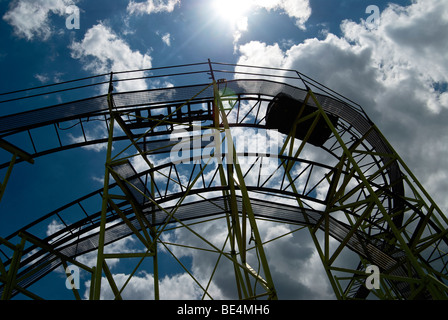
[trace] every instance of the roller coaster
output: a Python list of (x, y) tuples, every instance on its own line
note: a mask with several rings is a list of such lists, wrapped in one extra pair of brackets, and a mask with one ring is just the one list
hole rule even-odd
[[(147, 299), (160, 299), (160, 276), (167, 263), (160, 263), (160, 255), (169, 255), (201, 290), (203, 299), (215, 299), (213, 288), (219, 287), (219, 279), (225, 278), (234, 290), (230, 297), (240, 299), (277, 299), (282, 296), (271, 267), (277, 263), (268, 250), (278, 241), (287, 241), (293, 233), (307, 232), (313, 243), (336, 299), (446, 299), (448, 295), (447, 218), (360, 105), (296, 70), (209, 62), (109, 73), (1, 94), (0, 106), (3, 111), (0, 118), (1, 178), (0, 200), (9, 196), (7, 183), (13, 179), (15, 171), (64, 151), (100, 147), (102, 151), (94, 158), (104, 164), (104, 183), (102, 187), (49, 212), (34, 208), (39, 219), (24, 222), (24, 226), (0, 238), (0, 295), (2, 299), (43, 299), (32, 290), (46, 276), (58, 269), (74, 265), (90, 275), (90, 287), (85, 297), (73, 286), (73, 296), (77, 299), (101, 299), (103, 290), (108, 287), (115, 299), (122, 299), (127, 285), (144, 261), (152, 262), (153, 295)], [(135, 267), (124, 284), (118, 284), (110, 267), (110, 259), (131, 261)], [(207, 272), (199, 275), (181, 258), (187, 252), (200, 252), (205, 258), (194, 262)], [(367, 269), (372, 264), (380, 269), (380, 285), (373, 289), (366, 287)], [(130, 237), (136, 240), (140, 250), (114, 252), (114, 243)], [(250, 142), (242, 149), (237, 146), (243, 133), (244, 140), (264, 136), (265, 148), (251, 148)], [(266, 227), (284, 225), (285, 233), (269, 239)], [(95, 265), (87, 265), (80, 258), (87, 254), (95, 254)], [(11, 212), (4, 212), (0, 201), (0, 219), (6, 227)], [(173, 232), (189, 234), (187, 243), (175, 238)], [(226, 232), (217, 234), (210, 231), (218, 225)], [(48, 226), (53, 223), (58, 226), (50, 234)]]

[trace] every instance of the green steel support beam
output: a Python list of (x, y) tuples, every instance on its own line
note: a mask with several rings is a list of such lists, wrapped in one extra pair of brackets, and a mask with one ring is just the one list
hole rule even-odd
[[(71, 275), (71, 273), (67, 273), (68, 266), (66, 262), (67, 261), (62, 260), (62, 264), (67, 277), (67, 280), (70, 279)], [(78, 289), (74, 286), (72, 286), (72, 291), (74, 294), (76, 300), (80, 301), (81, 299), (80, 295), (79, 294)]]
[(22, 256), (26, 241), (25, 239), (22, 239), (20, 243), (15, 248), (9, 269), (7, 274), (5, 278), (5, 284), (3, 292), (1, 299), (4, 300), (10, 300), (12, 295), (12, 291), (16, 285), (16, 279), (18, 270), (20, 265), (20, 261)]
[[(112, 273), (111, 273), (106, 261), (104, 260), (102, 263), (103, 270), (116, 300), (122, 300), (121, 294), (113, 278), (113, 277)], [(106, 259), (105, 254), (103, 256), (105, 260)]]
[[(341, 146), (345, 155), (353, 167), (356, 171), (364, 186), (367, 190), (374, 203), (378, 207), (396, 239), (400, 245), (401, 250), (405, 252), (408, 260), (419, 277), (421, 281), (426, 278), (426, 273), (423, 271), (422, 266), (418, 261), (400, 231), (395, 225), (392, 218), (384, 207), (381, 201), (376, 193), (373, 189), (368, 178), (366, 178), (364, 174), (353, 157), (352, 153), (341, 138), (323, 109), (313, 92), (309, 88), (309, 92), (312, 98), (325, 120), (327, 124), (331, 129), (335, 137)], [(379, 133), (379, 129), (373, 129)], [(396, 156), (395, 151), (393, 156)]]
[[(155, 301), (160, 299), (159, 282), (158, 262), (158, 254), (157, 243), (158, 242), (154, 241), (153, 254), (152, 252), (153, 258), (153, 268), (154, 288), (154, 297)], [(152, 228), (151, 231), (151, 235), (154, 240), (156, 234), (154, 230)]]
[(102, 206), (99, 235), (96, 266), (93, 287), (93, 300), (100, 300), (102, 275), (104, 260), (104, 251), (105, 239), (106, 223), (108, 204), (110, 200), (109, 197), (110, 172), (109, 168), (112, 160), (113, 139), (115, 122), (112, 115), (113, 111), (113, 103), (112, 99), (113, 85), (113, 73), (111, 73), (110, 78), (109, 91), (107, 99), (109, 108), (110, 117), (108, 137), (108, 142), (107, 146), (105, 167), (104, 182)]
[[(277, 299), (277, 295), (267, 259), (265, 254), (257, 224), (251, 204), (249, 195), (245, 183), (241, 168), (237, 158), (236, 151), (232, 136), (230, 132), (230, 127), (228, 123), (226, 114), (220, 98), (218, 87), (216, 81), (213, 79), (214, 96), (215, 100), (214, 107), (215, 119), (215, 125), (217, 129), (219, 125), (219, 119), (217, 123), (216, 120), (220, 118), (215, 114), (220, 114), (227, 141), (227, 154), (231, 154), (231, 158), (227, 157), (227, 162), (231, 164), (238, 180), (238, 184), (243, 200), (243, 205), (246, 211), (247, 217), (250, 223), (251, 228), (254, 235), (255, 241), (260, 258), (261, 265), (262, 265), (269, 296), (270, 299)], [(228, 184), (232, 193), (235, 193), (235, 183), (233, 180), (233, 174), (229, 174), (228, 179)], [(247, 268), (255, 277), (260, 276), (257, 274), (253, 274), (252, 270)]]
[(2, 148), (12, 154), (12, 157), (8, 167), (7, 171), (3, 180), (3, 182), (0, 182), (0, 203), (5, 192), (6, 186), (8, 182), (12, 172), (13, 166), (14, 166), (17, 159), (17, 157), (19, 157), (28, 162), (31, 164), (34, 164), (34, 160), (31, 155), (21, 149), (1, 138), (0, 139), (0, 148)]
[(8, 182), (12, 172), (13, 167), (15, 163), (17, 156), (16, 154), (13, 154), (12, 158), (9, 164), (7, 171), (3, 180), (4, 181), (0, 183), (0, 203), (2, 199), (5, 192), (6, 186)]
[[(294, 122), (293, 126), (284, 143), (278, 155), (282, 155), (290, 142), (289, 151), (289, 155), (297, 158), (311, 135), (316, 125), (321, 112), (321, 109), (307, 116), (305, 120), (314, 118), (313, 122), (306, 135), (294, 155), (292, 156), (296, 126), (305, 119), (300, 119), (302, 113), (308, 101), (312, 96), (311, 88), (309, 89), (303, 103), (301, 104), (301, 108)], [(333, 278), (330, 268), (331, 266), (328, 262), (329, 257), (328, 246), (329, 241), (327, 228), (325, 233), (326, 237), (324, 243), (324, 249), (323, 251), (316, 235), (317, 228), (310, 226), (308, 229), (316, 248), (328, 278), (337, 298), (341, 299), (342, 297), (339, 292), (337, 281)], [(293, 167), (289, 164), (283, 164), (286, 175), (295, 194), (300, 195), (294, 183), (289, 171)], [(296, 199), (300, 208), (304, 208), (302, 201), (298, 195)], [(327, 123), (328, 119), (326, 119)], [(324, 220), (325, 216), (323, 216)]]
[(31, 164), (34, 164), (34, 160), (30, 154), (12, 144), (1, 138), (0, 139), (0, 148), (2, 148), (10, 153), (19, 157)]

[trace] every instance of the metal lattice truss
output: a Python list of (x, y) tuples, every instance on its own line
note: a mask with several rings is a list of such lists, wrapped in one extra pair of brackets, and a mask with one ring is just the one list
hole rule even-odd
[[(108, 94), (0, 117), (0, 146), (12, 154), (13, 159), (0, 165), (6, 172), (1, 195), (15, 164), (72, 148), (105, 145), (106, 159), (104, 187), (48, 214), (1, 240), (0, 289), (2, 298), (9, 299), (19, 293), (39, 299), (27, 288), (61, 265), (74, 264), (91, 274), (90, 299), (100, 299), (102, 287), (108, 286), (119, 300), (130, 278), (122, 287), (117, 285), (108, 265), (108, 259), (138, 259), (133, 275), (145, 259), (153, 260), (154, 298), (159, 299), (159, 255), (161, 250), (172, 255), (203, 291), (203, 299), (213, 298), (210, 288), (222, 264), (232, 267), (237, 298), (246, 299), (265, 297), (276, 300), (277, 291), (270, 267), (274, 262), (264, 250), (268, 244), (291, 233), (308, 229), (337, 298), (342, 299), (376, 297), (383, 299), (445, 299), (448, 292), (447, 219), (377, 128), (359, 106), (296, 71), (210, 63), (182, 67), (186, 68), (208, 66), (207, 70), (178, 72), (170, 76), (195, 76), (202, 73), (211, 76), (209, 83), (127, 92), (115, 92), (112, 86), (122, 80), (115, 74), (97, 84), (110, 86)], [(285, 94), (296, 100), (294, 120), (290, 117), (291, 127), (283, 133), (274, 130), (267, 120), (269, 105), (279, 94)], [(200, 279), (175, 255), (176, 249), (208, 251), (215, 258), (207, 281)], [(141, 245), (140, 252), (109, 252), (108, 245), (132, 235)], [(259, 231), (259, 224), (265, 222), (289, 225), (289, 232), (271, 240)], [(227, 235), (219, 240), (207, 238), (197, 227), (217, 222), (227, 225)], [(238, 148), (238, 142), (262, 133), (269, 140), (277, 143), (265, 148)], [(381, 273), (380, 289), (368, 290), (365, 285), (368, 265), (377, 265)], [(171, 241), (164, 234), (181, 229), (197, 237), (196, 245)], [(38, 234), (51, 221), (57, 221), (64, 226), (49, 236)], [(91, 252), (97, 252), (96, 266), (85, 265), (76, 258)], [(36, 130), (44, 130), (55, 137), (52, 143), (38, 144)], [(341, 257), (347, 250), (358, 256), (357, 265), (347, 265)], [(8, 142), (19, 136), (28, 142), (28, 152)], [(311, 142), (323, 127), (330, 133), (321, 144)], [(236, 75), (233, 79), (216, 79), (217, 74)], [(159, 77), (154, 69), (148, 79)], [(82, 298), (74, 288), (75, 298)], [(297, 139), (298, 130), (302, 130), (301, 138)]]

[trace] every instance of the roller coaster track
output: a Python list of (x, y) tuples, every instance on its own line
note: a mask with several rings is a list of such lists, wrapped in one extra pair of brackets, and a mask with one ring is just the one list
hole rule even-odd
[[(209, 249), (222, 255), (234, 264), (236, 281), (240, 299), (260, 297), (250, 292), (254, 279), (258, 279), (268, 298), (276, 299), (275, 279), (271, 278), (269, 265), (275, 263), (264, 256), (263, 239), (257, 232), (257, 220), (308, 228), (337, 299), (363, 299), (373, 295), (382, 299), (447, 299), (447, 219), (399, 156), (360, 106), (297, 71), (207, 62), (188, 65), (106, 74), (43, 87), (3, 94), (2, 107), (26, 102), (27, 110), (0, 116), (0, 145), (14, 158), (0, 163), (0, 168), (6, 172), (2, 195), (15, 166), (22, 162), (44, 161), (45, 156), (71, 149), (107, 145), (105, 186), (51, 212), (1, 239), (1, 261), (0, 294), (6, 300), (19, 294), (39, 298), (27, 289), (61, 265), (76, 264), (92, 274), (91, 298), (99, 298), (102, 271), (117, 298), (121, 297), (108, 270), (104, 248), (112, 243), (133, 235), (145, 245), (146, 251), (136, 256), (156, 259), (162, 233), (176, 224), (192, 232), (189, 222), (205, 223), (219, 219), (228, 221), (228, 239), (233, 237), (232, 250), (224, 250), (204, 239)], [(296, 118), (293, 126), (282, 133), (278, 150), (234, 150), (233, 156), (246, 166), (229, 161), (236, 129), (270, 132), (279, 129), (268, 122), (269, 109), (280, 93), (296, 101)], [(192, 84), (123, 92), (113, 90), (114, 86), (134, 81), (161, 79), (176, 79), (184, 77)], [(254, 232), (255, 247), (261, 258), (261, 274), (246, 266), (247, 233)], [(365, 288), (366, 265), (377, 265), (381, 271), (381, 289), (372, 291)], [(77, 98), (84, 89), (86, 97), (44, 107), (34, 106), (32, 102), (72, 92)], [(360, 257), (357, 266), (339, 265), (338, 258), (347, 249)], [(96, 250), (98, 255), (96, 268), (83, 265), (75, 259)], [(191, 151), (177, 163), (167, 158), (173, 148), (181, 146)], [(35, 230), (44, 230), (52, 220), (64, 226), (50, 235), (37, 234)], [(311, 146), (312, 135), (321, 133), (324, 125), (329, 135), (322, 144)], [(139, 157), (150, 166), (145, 170), (137, 170), (132, 160)], [(231, 142), (224, 153), (216, 152), (219, 139)], [(92, 88), (107, 88), (108, 94), (92, 95)], [(85, 203), (103, 203), (95, 210), (87, 210)], [(39, 142), (38, 135), (44, 129), (47, 135), (45, 143)], [(210, 143), (215, 145), (215, 153), (204, 155)], [(172, 140), (172, 133), (182, 134), (181, 142)], [(305, 128), (302, 138), (297, 139), (296, 129)], [(163, 163), (153, 162), (155, 156), (165, 156)], [(117, 144), (127, 145), (119, 152), (112, 147)], [(305, 107), (311, 108), (312, 114), (301, 115)], [(132, 148), (134, 156), (123, 156)], [(307, 149), (316, 157), (304, 156)], [(216, 165), (208, 165), (211, 159), (218, 160)], [(215, 137), (204, 143), (203, 137)]]

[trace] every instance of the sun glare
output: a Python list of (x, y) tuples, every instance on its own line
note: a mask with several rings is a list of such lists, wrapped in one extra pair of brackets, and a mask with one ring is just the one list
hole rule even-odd
[(232, 24), (233, 26), (238, 24), (241, 20), (245, 18), (249, 12), (252, 5), (252, 0), (214, 0), (213, 5), (213, 9), (216, 15), (222, 19)]

